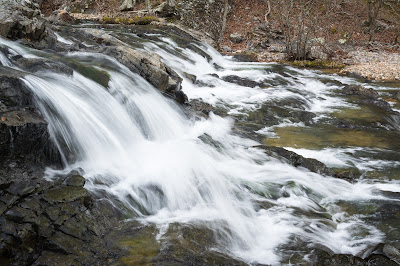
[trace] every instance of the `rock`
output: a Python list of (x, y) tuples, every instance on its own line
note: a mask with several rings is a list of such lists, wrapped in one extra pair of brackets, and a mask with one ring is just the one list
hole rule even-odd
[(155, 10), (155, 12), (158, 16), (159, 17), (172, 17), (176, 15), (176, 6), (174, 2), (172, 1), (164, 1), (166, 2), (162, 2)]
[(187, 103), (188, 102), (188, 98), (186, 94), (182, 91), (180, 90), (175, 92), (175, 99), (178, 103), (183, 104)]
[(230, 47), (226, 46), (222, 46), (222, 50), (225, 52), (229, 53), (233, 51), (232, 50)]
[(196, 76), (185, 72), (182, 74), (194, 84), (196, 82), (197, 78)]
[(372, 105), (382, 109), (387, 112), (391, 112), (393, 111), (390, 104), (384, 100), (382, 99), (378, 99), (379, 95), (376, 91), (370, 88), (366, 88), (360, 85), (347, 85), (342, 89), (341, 94), (352, 95), (356, 96), (361, 99), (356, 102)]
[(40, 11), (37, 4), (36, 5), (29, 1), (25, 1), (15, 0), (17, 1), (0, 0), (0, 6), (2, 7), (0, 13), (0, 36), (8, 38), (15, 39), (27, 38), (33, 41), (37, 41), (39, 42), (47, 36), (46, 22), (40, 15)]
[(73, 73), (73, 69), (59, 62), (54, 61), (46, 59), (36, 58), (29, 58), (21, 57), (16, 60), (15, 63), (17, 66), (29, 72), (33, 73), (41, 71), (51, 71), (56, 73), (65, 74), (71, 76)]
[(268, 155), (277, 158), (282, 157), (280, 158), (285, 158), (288, 163), (296, 167), (303, 167), (308, 169), (309, 171), (324, 175), (333, 176), (333, 174), (326, 165), (316, 159), (306, 158), (294, 152), (285, 149), (280, 147), (276, 147), (260, 145), (261, 146), (254, 146), (257, 148), (263, 149)]
[(213, 108), (213, 106), (207, 103), (205, 103), (197, 99), (196, 99), (189, 101), (189, 109), (201, 115), (202, 116), (208, 116), (210, 112), (214, 111)]
[(28, 195), (32, 193), (36, 190), (36, 183), (33, 181), (19, 181), (21, 182), (16, 182), (11, 185), (7, 190), (7, 192), (8, 192), (15, 195), (24, 196)]
[(269, 47), (269, 52), (274, 53), (285, 53), (286, 51), (286, 50), (285, 46), (281, 45), (277, 45), (273, 44), (272, 46), (272, 43)]
[(316, 59), (321, 60), (327, 60), (329, 59), (329, 55), (322, 50), (321, 46), (312, 46), (311, 49), (308, 60), (309, 59), (314, 60)]
[(222, 81), (223, 80), (227, 82), (236, 84), (242, 86), (249, 87), (253, 88), (258, 86), (261, 87), (265, 87), (264, 84), (244, 78), (237, 76), (233, 75), (229, 75), (229, 76), (222, 77)]
[(400, 101), (400, 91), (398, 91), (394, 94), (394, 98), (399, 101)]
[(105, 49), (103, 52), (114, 57), (133, 71), (139, 74), (154, 86), (161, 91), (166, 92), (164, 91), (172, 92), (180, 90), (181, 79), (178, 74), (174, 73), (174, 71), (168, 68), (162, 63), (159, 55), (152, 53), (147, 53), (142, 51), (138, 51), (133, 49), (129, 47), (122, 46), (110, 47)]
[(368, 264), (362, 258), (355, 256), (347, 254), (331, 254), (327, 252), (322, 250), (316, 249), (316, 250), (312, 256), (311, 261), (313, 265), (337, 265), (358, 266), (365, 266)]
[(85, 184), (85, 178), (80, 175), (72, 175), (68, 177), (67, 177), (65, 181), (63, 182), (68, 186), (79, 187), (83, 187)]
[(45, 191), (44, 196), (43, 198), (50, 203), (63, 203), (75, 201), (80, 200), (78, 201), (84, 202), (89, 199), (89, 195), (87, 190), (81, 187), (61, 186), (56, 188), (55, 188)]
[(242, 62), (258, 62), (257, 57), (255, 54), (249, 53), (242, 53), (240, 54), (236, 54), (232, 57), (236, 60)]
[(78, 265), (77, 261), (77, 256), (75, 255), (58, 253), (45, 250), (40, 255), (40, 257), (31, 265), (38, 266), (53, 266), (56, 261), (58, 265), (68, 266), (69, 265)]
[(64, 25), (66, 25), (71, 24), (75, 22), (75, 19), (65, 10), (55, 10), (47, 19), (47, 20), (57, 24)]
[(235, 43), (239, 43), (243, 42), (243, 36), (241, 34), (237, 33), (233, 33), (232, 35), (231, 33), (229, 37), (230, 41), (231, 41)]
[(342, 93), (348, 95), (356, 95), (365, 97), (371, 99), (376, 100), (379, 96), (379, 94), (374, 90), (370, 88), (366, 88), (360, 85), (347, 85), (342, 89)]

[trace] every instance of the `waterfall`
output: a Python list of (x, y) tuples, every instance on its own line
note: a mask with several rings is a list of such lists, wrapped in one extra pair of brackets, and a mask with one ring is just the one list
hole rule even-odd
[[(232, 133), (233, 119), (210, 113), (209, 118), (199, 118), (187, 117), (180, 106), (165, 97), (145, 80), (108, 56), (90, 53), (70, 53), (64, 56), (77, 61), (87, 62), (86, 58), (92, 56), (102, 59), (102, 66), (92, 65), (97, 69), (107, 72), (109, 79), (107, 88), (75, 71), (70, 75), (45, 71), (26, 75), (22, 79), (38, 98), (38, 105), (49, 126), (51, 137), (63, 155), (66, 171), (80, 167), (85, 171), (86, 188), (95, 192), (101, 190), (113, 195), (131, 209), (134, 214), (131, 218), (165, 227), (172, 223), (193, 224), (208, 227), (218, 235), (216, 250), (242, 259), (249, 263), (279, 263), (284, 255), (281, 249), (296, 237), (307, 243), (322, 245), (334, 252), (357, 254), (384, 239), (384, 234), (373, 226), (365, 223), (355, 214), (347, 213), (335, 204), (341, 200), (352, 202), (373, 200), (385, 200), (384, 196), (375, 191), (383, 189), (400, 192), (400, 185), (396, 183), (359, 182), (352, 184), (346, 181), (313, 173), (301, 168), (297, 168), (267, 155), (261, 150), (253, 147), (259, 143)], [(309, 109), (316, 112), (346, 103), (342, 100), (326, 94), (320, 83), (307, 81), (305, 77), (286, 76), (266, 70), (266, 65), (237, 63), (228, 58), (221, 57), (209, 47), (199, 47), (215, 59), (211, 62), (189, 50), (182, 50), (191, 59), (187, 61), (150, 43), (145, 49), (156, 51), (163, 57), (165, 62), (180, 72), (196, 74), (215, 88), (207, 85), (196, 87), (185, 78), (183, 88), (190, 98), (198, 98), (215, 105), (224, 105), (233, 114), (256, 108), (271, 97), (289, 98), (294, 95), (305, 100)], [(217, 72), (219, 76), (233, 74), (255, 80), (276, 79), (286, 79), (285, 85), (272, 87), (268, 90), (232, 85), (208, 74)], [(1, 43), (13, 51), (21, 55), (21, 50), (17, 44)], [(3, 65), (13, 67), (4, 54), (0, 58)], [(22, 56), (32, 56), (28, 50)], [(313, 213), (322, 215), (298, 215)], [(215, 67), (214, 63), (219, 65), (220, 71)]]

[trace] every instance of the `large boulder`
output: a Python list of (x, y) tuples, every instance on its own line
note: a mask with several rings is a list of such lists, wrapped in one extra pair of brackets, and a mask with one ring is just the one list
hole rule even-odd
[(21, 79), (23, 75), (18, 73), (10, 73), (4, 70), (0, 75), (0, 157), (5, 158), (18, 158), (23, 157), (35, 161), (39, 161), (57, 165), (61, 164), (60, 154), (50, 140), (50, 136), (47, 128), (47, 124), (36, 108), (34, 102), (34, 94), (24, 84)]
[(40, 49), (54, 46), (56, 42), (56, 37), (52, 31), (48, 29), (46, 22), (41, 16), (41, 14), (37, 0), (0, 0), (0, 36), (11, 39), (24, 39), (28, 41), (28, 44)]

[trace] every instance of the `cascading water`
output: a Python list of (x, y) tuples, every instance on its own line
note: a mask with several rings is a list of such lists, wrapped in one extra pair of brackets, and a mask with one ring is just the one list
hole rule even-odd
[[(107, 72), (110, 78), (107, 88), (76, 72), (71, 76), (46, 71), (28, 75), (22, 78), (25, 83), (37, 96), (40, 109), (48, 122), (51, 136), (63, 154), (67, 171), (79, 167), (84, 170), (87, 181), (86, 187), (93, 191), (104, 191), (116, 197), (135, 213), (132, 218), (159, 225), (161, 232), (171, 223), (193, 224), (211, 228), (218, 236), (216, 249), (250, 263), (278, 263), (289, 257), (284, 248), (297, 238), (311, 245), (322, 245), (337, 253), (360, 254), (368, 247), (378, 243), (384, 239), (384, 234), (373, 226), (365, 223), (359, 215), (347, 213), (337, 205), (337, 201), (355, 202), (373, 200), (387, 200), (380, 190), (400, 192), (400, 184), (396, 181), (362, 181), (352, 184), (346, 181), (313, 173), (301, 168), (296, 168), (266, 155), (262, 150), (252, 147), (258, 143), (232, 133), (233, 119), (220, 117), (211, 113), (208, 119), (187, 118), (177, 104), (161, 95), (152, 85), (110, 57), (92, 53), (69, 53), (65, 57), (87, 64), (94, 57), (103, 62), (102, 66), (92, 65), (97, 69)], [(348, 103), (329, 94), (336, 86), (329, 86), (308, 77), (317, 75), (311, 71), (300, 71), (289, 68), (287, 77), (273, 71), (273, 65), (238, 63), (219, 55), (209, 47), (197, 45), (212, 58), (211, 62), (189, 49), (178, 49), (177, 54), (170, 52), (176, 44), (165, 38), (158, 43), (147, 42), (144, 49), (158, 52), (168, 64), (184, 76), (183, 72), (194, 74), (205, 83), (201, 86), (195, 86), (185, 78), (183, 88), (190, 98), (199, 98), (214, 105), (224, 108), (232, 115), (259, 108), (262, 103), (272, 99), (294, 97), (301, 99), (309, 110), (320, 114), (315, 119), (320, 119), (334, 108)], [(269, 80), (271, 85), (269, 89), (253, 88), (231, 84), (209, 74), (217, 73), (220, 77), (232, 74), (255, 81)], [(3, 41), (2, 45), (7, 47), (12, 53), (33, 56), (15, 44)], [(0, 54), (1, 63), (8, 67), (13, 67), (5, 55)], [(49, 177), (58, 171), (48, 170)], [(283, 81), (282, 85), (273, 85), (279, 81)]]

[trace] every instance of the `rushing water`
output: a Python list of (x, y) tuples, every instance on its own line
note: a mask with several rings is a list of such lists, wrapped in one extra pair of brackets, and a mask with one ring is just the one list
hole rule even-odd
[[(393, 170), (400, 166), (399, 147), (362, 145), (358, 147), (356, 141), (330, 146), (335, 140), (316, 136), (316, 128), (279, 116), (279, 124), (256, 127), (259, 136), (265, 136), (265, 142), (283, 146), (307, 157), (316, 158), (330, 166), (340, 168), (355, 167), (363, 173), (374, 171), (380, 175), (360, 179), (354, 183), (310, 172), (305, 169), (293, 167), (277, 159), (267, 156), (262, 150), (252, 147), (260, 143), (232, 133), (235, 122), (230, 116), (222, 117), (211, 113), (208, 118), (187, 117), (179, 105), (165, 97), (146, 81), (112, 58), (100, 54), (75, 52), (56, 56), (60, 60), (72, 60), (108, 73), (110, 80), (107, 88), (75, 71), (72, 76), (46, 71), (25, 75), (22, 79), (38, 98), (38, 106), (48, 122), (51, 136), (63, 154), (67, 172), (78, 167), (84, 170), (88, 189), (95, 192), (104, 191), (116, 198), (132, 211), (132, 218), (159, 225), (161, 239), (168, 225), (175, 222), (210, 227), (218, 237), (215, 249), (248, 262), (271, 263), (290, 262), (290, 251), (301, 248), (296, 243), (300, 240), (309, 247), (323, 246), (337, 253), (361, 255), (366, 249), (390, 238), (379, 223), (368, 223), (368, 214), (358, 207), (363, 204), (399, 201), (385, 196), (382, 191), (400, 193), (400, 183), (396, 177), (389, 177), (379, 170), (388, 167)], [(301, 103), (302, 109), (315, 114), (313, 120), (316, 124), (345, 109), (356, 110), (360, 108), (334, 93), (341, 87), (335, 81), (347, 84), (359, 83), (354, 79), (305, 70), (300, 70), (275, 64), (240, 63), (219, 54), (209, 46), (199, 43), (193, 44), (201, 53), (181, 47), (171, 39), (161, 35), (155, 40), (144, 40), (132, 34), (121, 34), (127, 43), (141, 42), (141, 49), (158, 53), (168, 65), (177, 71), (184, 79), (182, 87), (190, 99), (200, 99), (236, 118), (245, 119), (248, 114), (256, 112), (265, 104), (290, 99)], [(30, 50), (2, 39), (0, 45), (7, 48), (12, 55), (20, 54), (25, 57), (51, 56)], [(267, 85), (252, 87), (241, 86), (220, 79), (232, 75)], [(0, 61), (3, 66), (16, 69), (6, 55), (0, 53)], [(197, 76), (197, 85), (185, 77), (186, 72)], [(72, 44), (70, 40), (61, 37), (64, 44)], [(376, 153), (394, 155), (381, 158)], [(49, 178), (58, 171), (48, 170)], [(398, 225), (393, 229), (397, 235), (400, 229)], [(302, 144), (301, 135), (308, 144)], [(345, 137), (351, 139), (351, 133)], [(296, 128), (301, 134), (296, 135)]]

